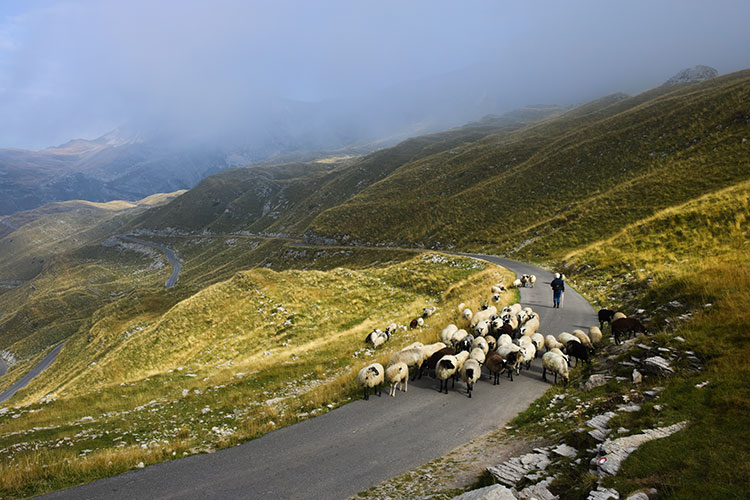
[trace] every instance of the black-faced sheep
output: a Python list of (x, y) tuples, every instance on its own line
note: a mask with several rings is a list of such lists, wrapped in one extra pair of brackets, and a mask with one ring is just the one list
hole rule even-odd
[(543, 372), (542, 377), (544, 381), (547, 381), (546, 377), (546, 373), (548, 370), (555, 374), (554, 384), (556, 385), (558, 373), (561, 377), (564, 385), (568, 383), (569, 375), (568, 364), (562, 356), (552, 352), (546, 352), (542, 358)]
[(429, 307), (423, 308), (423, 313), (422, 318), (427, 318), (431, 316), (435, 313), (437, 309), (435, 306), (433, 306)]
[(407, 392), (408, 386), (409, 370), (407, 365), (401, 361), (388, 366), (385, 371), (385, 379), (390, 385), (390, 389), (389, 394), (393, 397), (395, 397), (396, 388), (402, 388), (403, 392)]
[(476, 347), (478, 348), (473, 348), (470, 353), (470, 359), (473, 359), (477, 361), (480, 365), (484, 364), (485, 358), (486, 360), (486, 355), (484, 351), (480, 348)]
[(646, 328), (637, 318), (623, 318), (617, 319), (612, 322), (612, 333), (616, 344), (619, 344), (622, 336), (626, 335), (631, 336), (636, 333), (646, 333)]
[(480, 363), (474, 359), (470, 359), (466, 361), (461, 369), (461, 376), (467, 387), (467, 394), (470, 399), (474, 385), (481, 376), (481, 370)]
[(435, 352), (423, 363), (423, 372), (425, 368), (429, 372), (433, 372), (439, 360), (446, 355), (450, 355), (455, 354), (455, 350), (451, 347), (446, 347)]
[(464, 308), (461, 314), (463, 319), (467, 321), (471, 320), (472, 316), (473, 318), (473, 313), (471, 309), (469, 308)]
[(453, 376), (458, 371), (458, 361), (455, 355), (446, 355), (441, 358), (436, 365), (435, 370), (436, 377), (440, 380), (440, 385), (439, 392), (443, 393), (443, 388), (445, 388), (445, 393), (448, 394), (447, 380)]
[(364, 399), (369, 401), (369, 391), (372, 387), (374, 393), (380, 397), (381, 392), (380, 387), (384, 380), (384, 369), (382, 365), (378, 363), (373, 363), (360, 370), (357, 376), (357, 384), (364, 389)]
[(409, 324), (410, 329), (415, 329), (419, 327), (420, 328), (424, 326), (424, 321), (422, 317), (420, 317), (412, 320), (411, 319), (410, 326)]
[(387, 328), (385, 332), (378, 329), (376, 329), (369, 333), (366, 338), (364, 342), (371, 344), (374, 349), (385, 343), (390, 337), (390, 333)]

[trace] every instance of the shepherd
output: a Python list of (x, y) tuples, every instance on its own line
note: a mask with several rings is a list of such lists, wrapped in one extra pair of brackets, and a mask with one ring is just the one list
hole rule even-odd
[(564, 294), (565, 287), (564, 282), (561, 278), (560, 273), (555, 273), (555, 279), (551, 283), (551, 287), (553, 291), (553, 308), (560, 308)]

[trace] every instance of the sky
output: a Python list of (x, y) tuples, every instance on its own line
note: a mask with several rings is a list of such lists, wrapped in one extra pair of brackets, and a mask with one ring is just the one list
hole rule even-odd
[(189, 123), (194, 131), (221, 133), (252, 123), (259, 128), (278, 118), (279, 109), (269, 104), (290, 101), (324, 104), (323, 108), (354, 121), (366, 121), (373, 110), (388, 108), (387, 98), (436, 106), (422, 98), (427, 84), (437, 95), (435, 99), (450, 102), (462, 93), (497, 92), (491, 112), (536, 103), (573, 104), (617, 91), (636, 93), (658, 85), (681, 69), (704, 63), (724, 74), (750, 67), (750, 1), (720, 1), (503, 1), (413, 1), (159, 0), (72, 0), (68, 1), (2, 0), (0, 8), (0, 147), (41, 148), (79, 137), (95, 138), (120, 125), (180, 129)]

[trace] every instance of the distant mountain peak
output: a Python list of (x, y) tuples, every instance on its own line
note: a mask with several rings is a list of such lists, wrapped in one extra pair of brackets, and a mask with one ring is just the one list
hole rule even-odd
[(695, 67), (682, 70), (665, 82), (664, 85), (675, 85), (687, 83), (701, 82), (718, 76), (718, 71), (711, 67), (703, 65), (696, 65)]

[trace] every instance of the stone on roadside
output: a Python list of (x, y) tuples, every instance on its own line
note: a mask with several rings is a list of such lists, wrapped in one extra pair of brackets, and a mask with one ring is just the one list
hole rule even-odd
[(518, 500), (511, 490), (504, 486), (500, 485), (492, 485), (464, 493), (453, 498), (452, 500)]
[(587, 500), (619, 500), (620, 497), (618, 492), (613, 489), (609, 489), (599, 486), (597, 489), (590, 492)]
[(632, 380), (633, 384), (638, 385), (642, 383), (643, 379), (642, 374), (636, 369), (634, 369), (632, 373)]
[(626, 500), (649, 500), (649, 498), (647, 494), (643, 492), (637, 492), (627, 497)]
[(561, 456), (572, 458), (577, 455), (577, 450), (569, 445), (563, 443), (552, 449), (552, 452)]
[(646, 373), (659, 376), (666, 376), (670, 375), (674, 373), (674, 371), (671, 367), (668, 361), (660, 356), (654, 356), (645, 359), (643, 369)]

